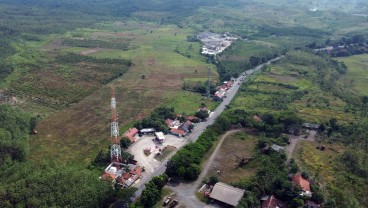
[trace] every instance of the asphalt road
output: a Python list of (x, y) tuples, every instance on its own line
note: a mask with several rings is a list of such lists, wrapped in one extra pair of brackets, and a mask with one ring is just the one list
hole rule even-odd
[[(212, 113), (211, 117), (207, 118), (207, 121), (199, 123), (192, 131), (189, 136), (188, 142), (192, 141), (192, 142), (196, 141), (209, 125), (212, 125), (219, 115), (224, 111), (226, 107), (232, 100), (241, 86), (247, 76), (262, 68), (264, 65), (268, 65), (273, 62), (278, 60), (282, 57), (278, 57), (271, 60), (264, 64), (262, 64), (252, 69), (246, 71), (236, 80), (231, 88), (227, 91), (226, 96), (217, 108)], [(175, 154), (177, 150), (169, 155), (161, 164), (160, 166), (156, 168), (154, 172), (151, 175), (141, 179), (137, 185), (135, 185), (138, 189), (132, 197), (131, 200), (135, 200), (141, 195), (142, 191), (145, 187), (145, 184), (150, 181), (153, 176), (157, 176), (163, 174), (166, 170), (166, 164), (169, 159)]]

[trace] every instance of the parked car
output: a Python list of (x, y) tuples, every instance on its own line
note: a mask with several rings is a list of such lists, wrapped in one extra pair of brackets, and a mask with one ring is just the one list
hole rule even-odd
[(171, 202), (172, 198), (170, 196), (166, 198), (163, 203), (163, 206), (166, 206)]
[(170, 205), (170, 206), (168, 207), (173, 208), (177, 205), (178, 205), (178, 201), (177, 200), (173, 200)]

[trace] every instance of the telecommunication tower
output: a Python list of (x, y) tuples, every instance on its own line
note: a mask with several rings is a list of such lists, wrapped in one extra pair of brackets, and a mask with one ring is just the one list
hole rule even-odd
[(116, 108), (115, 90), (115, 86), (113, 84), (111, 87), (111, 108), (112, 112), (111, 117), (112, 115), (111, 122), (111, 147), (110, 151), (111, 161), (114, 162), (122, 162), (121, 149), (119, 138), (119, 134), (118, 119)]
[(211, 68), (210, 70), (211, 62), (211, 56), (208, 60), (209, 63), (208, 68), (208, 78), (207, 83), (208, 81), (207, 85), (208, 83), (207, 90), (207, 97), (210, 98), (210, 89), (211, 83), (210, 78), (211, 70), (210, 72)]

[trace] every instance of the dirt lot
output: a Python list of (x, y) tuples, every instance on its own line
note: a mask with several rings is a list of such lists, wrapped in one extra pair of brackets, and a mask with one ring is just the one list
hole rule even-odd
[[(155, 156), (160, 150), (169, 145), (178, 148), (182, 146), (187, 142), (187, 138), (178, 137), (173, 135), (167, 134), (163, 143), (161, 144), (160, 144), (152, 140), (156, 137), (152, 135), (145, 135), (138, 139), (129, 149), (129, 150), (133, 155), (140, 165), (145, 167), (145, 174), (148, 174), (153, 172), (155, 168), (159, 166), (161, 162), (156, 159), (155, 160)], [(145, 148), (150, 150), (150, 153), (147, 157), (144, 153)]]

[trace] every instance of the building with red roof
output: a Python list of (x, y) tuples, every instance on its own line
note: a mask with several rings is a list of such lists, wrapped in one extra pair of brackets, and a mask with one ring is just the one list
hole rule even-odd
[(270, 196), (266, 196), (263, 201), (261, 207), (262, 208), (285, 208), (287, 207), (286, 204), (281, 201), (277, 199), (272, 195)]
[(165, 121), (166, 125), (170, 128), (173, 127), (174, 121), (175, 120), (170, 119), (166, 119)]
[(309, 181), (303, 178), (300, 173), (295, 174), (292, 178), (293, 184), (296, 186), (300, 187), (302, 190), (303, 191), (301, 195), (311, 196), (312, 195), (310, 187), (310, 185)]
[(134, 136), (140, 131), (136, 128), (129, 128), (123, 135), (123, 137), (127, 137), (131, 142), (131, 143), (135, 142), (135, 138)]
[(179, 137), (187, 135), (185, 134), (187, 133), (183, 130), (172, 128), (171, 128), (170, 132), (171, 134), (179, 136)]

